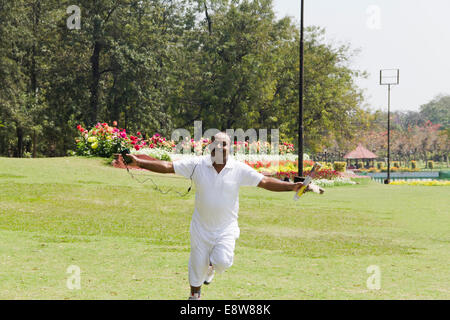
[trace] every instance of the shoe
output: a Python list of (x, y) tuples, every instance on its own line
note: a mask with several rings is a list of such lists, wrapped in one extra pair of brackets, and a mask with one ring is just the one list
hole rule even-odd
[(189, 300), (200, 300), (200, 293), (194, 293), (190, 295), (188, 299)]
[(213, 279), (214, 278), (215, 270), (214, 270), (213, 266), (210, 265), (208, 268), (208, 270), (206, 278), (204, 282), (205, 285), (209, 285)]

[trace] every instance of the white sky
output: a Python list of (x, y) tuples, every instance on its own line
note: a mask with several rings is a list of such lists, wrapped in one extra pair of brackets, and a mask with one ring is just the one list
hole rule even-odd
[[(427, 103), (439, 93), (450, 94), (450, 0), (305, 0), (305, 26), (316, 25), (326, 28), (328, 40), (337, 43), (350, 42), (353, 48), (362, 50), (352, 63), (353, 67), (369, 72), (369, 79), (358, 81), (360, 87), (365, 89), (366, 101), (372, 109), (380, 109), (387, 110), (387, 87), (379, 85), (379, 69), (400, 68), (400, 85), (391, 88), (391, 110), (418, 110), (421, 105)], [(275, 10), (280, 18), (286, 15), (294, 16), (299, 23), (300, 0), (273, 0)], [(377, 20), (377, 9), (379, 13)]]

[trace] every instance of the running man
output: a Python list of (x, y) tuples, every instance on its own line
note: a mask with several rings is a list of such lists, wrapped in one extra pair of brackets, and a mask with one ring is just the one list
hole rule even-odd
[[(188, 267), (191, 290), (189, 299), (196, 300), (200, 299), (201, 285), (211, 283), (215, 272), (221, 273), (231, 266), (233, 262), (235, 243), (240, 233), (238, 225), (239, 196), (239, 186), (257, 186), (274, 192), (289, 191), (297, 191), (303, 184), (282, 181), (274, 178), (264, 176), (246, 164), (235, 160), (229, 156), (231, 141), (226, 133), (220, 132), (213, 137), (210, 147), (211, 155), (180, 160), (174, 162), (155, 160), (142, 160), (133, 155), (128, 156), (134, 161), (130, 164), (159, 173), (173, 173), (192, 179), (196, 185), (195, 206), (190, 227), (191, 249)], [(307, 191), (323, 193), (323, 189), (315, 185), (310, 184)]]

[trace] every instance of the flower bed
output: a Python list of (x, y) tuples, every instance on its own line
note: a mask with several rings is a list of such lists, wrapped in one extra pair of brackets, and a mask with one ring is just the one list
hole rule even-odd
[[(385, 167), (383, 167), (380, 169), (373, 167), (372, 168), (366, 169), (357, 169), (353, 171), (355, 172), (368, 173), (372, 173), (387, 172), (387, 168)], [(398, 167), (394, 167), (396, 166), (390, 168), (391, 173), (392, 172), (418, 172), (421, 170), (418, 168)]]
[[(271, 175), (285, 181), (286, 177), (291, 180), (298, 175), (298, 161), (288, 161), (284, 160), (276, 162), (260, 161), (252, 162), (248, 161), (244, 161), (245, 163), (253, 168), (259, 172), (267, 175)], [(314, 179), (323, 179), (332, 180), (340, 177), (341, 173), (338, 172), (332, 169), (328, 166), (324, 165), (317, 171), (312, 175)], [(310, 160), (304, 160), (303, 163), (304, 170), (303, 172), (303, 176), (309, 175), (312, 168), (314, 164), (314, 162)]]
[(139, 131), (136, 136), (132, 135), (128, 136), (125, 129), (119, 129), (114, 122), (112, 127), (105, 123), (98, 123), (94, 128), (88, 130), (79, 125), (76, 127), (80, 134), (76, 139), (76, 154), (82, 156), (91, 156), (110, 157), (114, 154), (119, 153), (125, 149), (133, 149), (138, 150), (144, 147), (147, 143), (141, 136)]
[(450, 181), (442, 180), (433, 180), (431, 181), (393, 181), (389, 184), (394, 185), (400, 185), (419, 186), (450, 186)]
[[(128, 134), (125, 129), (117, 128), (117, 122), (114, 121), (112, 127), (106, 123), (97, 123), (94, 127), (89, 130), (84, 128), (80, 125), (76, 126), (80, 134), (76, 139), (76, 149), (75, 154), (82, 156), (91, 156), (110, 157), (114, 154), (119, 153), (125, 149), (129, 149), (132, 153), (143, 154), (164, 160), (177, 159), (181, 158), (186, 154), (193, 154), (200, 155), (209, 153), (208, 146), (211, 142), (211, 139), (201, 138), (198, 142), (193, 139), (183, 141), (179, 146), (183, 155), (177, 156), (177, 145), (174, 141), (169, 140), (157, 133), (150, 138), (144, 139), (142, 133), (138, 132), (134, 135)], [(297, 159), (293, 144), (286, 142), (282, 142), (278, 144), (278, 154), (272, 154), (272, 146), (270, 143), (257, 141), (252, 143), (235, 141), (233, 151), (237, 159), (241, 161), (245, 160), (252, 161), (276, 161), (280, 156), (282, 160), (288, 160), (292, 161)]]
[(314, 180), (314, 184), (315, 184), (322, 187), (331, 187), (335, 186), (352, 185), (356, 185), (357, 183), (349, 178), (345, 178), (339, 177), (338, 178), (330, 180), (328, 179), (320, 179)]

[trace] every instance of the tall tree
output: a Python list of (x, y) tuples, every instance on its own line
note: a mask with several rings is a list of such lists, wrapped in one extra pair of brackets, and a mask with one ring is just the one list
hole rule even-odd
[(441, 124), (443, 128), (450, 128), (450, 95), (437, 95), (433, 100), (428, 103), (421, 106), (420, 109), (420, 114), (426, 119), (430, 121), (435, 124)]

